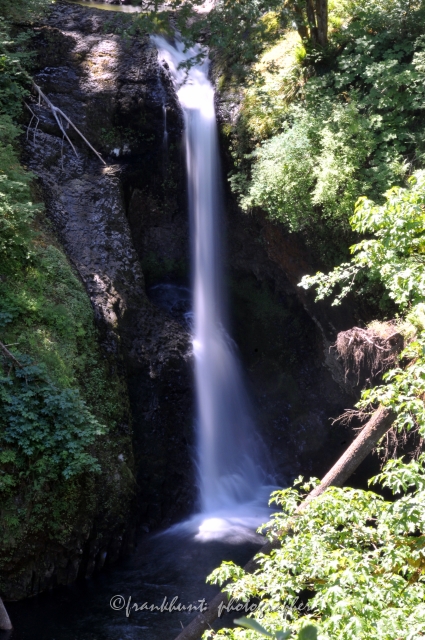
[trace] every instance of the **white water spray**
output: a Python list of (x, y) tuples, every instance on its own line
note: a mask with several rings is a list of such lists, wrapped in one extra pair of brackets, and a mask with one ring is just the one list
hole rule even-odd
[(178, 68), (180, 64), (200, 52), (195, 48), (184, 52), (184, 44), (177, 42), (174, 46), (161, 37), (154, 37), (161, 58), (167, 63), (176, 85), (177, 92), (184, 114), (189, 207), (191, 220), (193, 253), (194, 351), (197, 403), (198, 441), (197, 445), (201, 514), (206, 517), (200, 527), (200, 534), (208, 537), (209, 528), (219, 531), (229, 528), (229, 517), (233, 527), (236, 522), (255, 527), (268, 515), (265, 509), (269, 487), (264, 487), (262, 444), (256, 434), (238, 362), (225, 327), (225, 307), (223, 298), (220, 248), (221, 184), (213, 87), (208, 79), (208, 60), (188, 70)]

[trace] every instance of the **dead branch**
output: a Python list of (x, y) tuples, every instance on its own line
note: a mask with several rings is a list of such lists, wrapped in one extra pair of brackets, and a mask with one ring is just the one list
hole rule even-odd
[[(371, 451), (390, 428), (395, 419), (395, 414), (389, 409), (380, 406), (374, 413), (359, 435), (355, 439), (342, 456), (325, 476), (320, 483), (297, 508), (295, 515), (299, 514), (304, 511), (312, 500), (322, 494), (330, 486), (341, 486), (350, 476)], [(204, 632), (218, 616), (219, 605), (228, 601), (227, 593), (220, 592), (208, 605), (207, 611), (198, 615), (174, 640), (199, 640)], [(280, 539), (276, 538), (263, 545), (258, 554), (269, 555), (272, 550), (280, 546)], [(244, 572), (253, 573), (258, 567), (255, 556), (244, 566)], [(288, 528), (279, 534), (289, 533), (292, 524), (288, 521)]]
[[(344, 426), (349, 426), (353, 420), (357, 420), (363, 423), (369, 416), (370, 418), (370, 413), (355, 409), (347, 409), (341, 415), (336, 418), (331, 420), (332, 425), (340, 423)], [(354, 429), (357, 430), (364, 428), (361, 426)]]
[(32, 122), (35, 118), (37, 120), (34, 130), (33, 140), (35, 144), (36, 137), (36, 133), (39, 125), (40, 120), (38, 117), (32, 110), (26, 102), (24, 102), (25, 105), (31, 113), (32, 117), (29, 124), (27, 128), (27, 134), (26, 138), (28, 141), (28, 138)]
[(18, 368), (23, 368), (23, 366), (7, 348), (6, 345), (4, 345), (0, 340), (0, 348), (6, 356), (14, 362), (16, 366), (20, 367)]
[(420, 433), (419, 427), (417, 425), (408, 430), (404, 426), (401, 430), (393, 426), (387, 433), (382, 444), (379, 448), (378, 453), (383, 464), (391, 458), (395, 458), (399, 457), (407, 452), (412, 459), (417, 459), (424, 450), (424, 440)]
[(325, 476), (322, 480), (319, 486), (314, 489), (300, 506), (298, 510), (303, 510), (310, 503), (312, 499), (320, 495), (330, 486), (341, 486), (352, 474), (359, 465), (374, 448), (379, 441), (388, 431), (392, 425), (396, 417), (393, 411), (384, 407), (379, 407), (373, 414), (368, 422), (359, 434), (337, 462)]
[(36, 83), (32, 79), (32, 85), (39, 97), (39, 101), (43, 101), (52, 113), (62, 133), (72, 148), (76, 156), (78, 157), (76, 149), (65, 130), (62, 119), (66, 121), (75, 130), (85, 143), (96, 155), (105, 166), (106, 163), (101, 156), (82, 133), (65, 113), (51, 102)]

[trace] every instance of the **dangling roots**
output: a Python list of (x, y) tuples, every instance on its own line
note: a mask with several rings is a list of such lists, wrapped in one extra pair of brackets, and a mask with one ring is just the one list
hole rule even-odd
[[(347, 331), (339, 333), (334, 348), (343, 364), (345, 377), (353, 376), (357, 378), (356, 384), (376, 384), (384, 372), (397, 365), (398, 357), (404, 346), (404, 339), (394, 323), (377, 323), (366, 329), (355, 327)], [(391, 427), (387, 432), (377, 451), (383, 464), (390, 458), (397, 457), (399, 449), (406, 449), (409, 440), (410, 457), (415, 458), (423, 451), (424, 440), (416, 429), (398, 431), (395, 427)], [(372, 412), (363, 411), (354, 409), (348, 409), (332, 422), (347, 426), (354, 420), (359, 426), (354, 427), (354, 431), (361, 430), (365, 421), (369, 419)]]
[(409, 443), (408, 454), (412, 459), (417, 459), (424, 450), (424, 438), (420, 435), (419, 428), (416, 426), (408, 431), (404, 428), (399, 432), (394, 426), (387, 432), (383, 441), (379, 449), (379, 454), (382, 461), (384, 464), (388, 459), (400, 457), (398, 451), (400, 447), (402, 451), (406, 449), (407, 443)]
[(395, 329), (394, 325), (389, 324), (381, 325), (387, 329), (388, 336), (380, 335), (373, 330), (356, 327), (338, 334), (334, 347), (343, 363), (346, 380), (349, 374), (357, 376), (357, 384), (361, 383), (360, 379), (364, 377), (370, 382), (395, 365), (398, 355), (403, 348), (404, 342), (403, 336)]

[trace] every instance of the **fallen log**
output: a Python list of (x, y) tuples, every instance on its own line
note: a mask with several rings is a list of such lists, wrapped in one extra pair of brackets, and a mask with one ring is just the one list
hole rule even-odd
[[(390, 428), (396, 417), (393, 411), (380, 406), (373, 414), (359, 434), (336, 463), (324, 477), (319, 485), (309, 493), (305, 500), (298, 507), (296, 513), (302, 512), (312, 500), (322, 494), (329, 486), (342, 486)], [(202, 635), (218, 617), (220, 605), (228, 603), (228, 595), (221, 591), (208, 605), (208, 609), (196, 617), (182, 631), (175, 640), (200, 640)], [(269, 541), (257, 552), (267, 556), (273, 549), (279, 548), (280, 543), (277, 537), (274, 541)], [(245, 566), (244, 570), (248, 573), (254, 572), (258, 567), (254, 556)]]

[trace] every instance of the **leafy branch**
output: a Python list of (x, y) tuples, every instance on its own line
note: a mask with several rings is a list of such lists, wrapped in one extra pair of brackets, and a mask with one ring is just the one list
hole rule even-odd
[(242, 627), (256, 631), (265, 637), (275, 640), (289, 640), (291, 637), (295, 640), (317, 640), (317, 627), (312, 625), (306, 625), (299, 631), (296, 637), (293, 636), (291, 630), (280, 630), (273, 633), (268, 632), (267, 630), (254, 619), (244, 617), (239, 619), (234, 620), (234, 622)]

